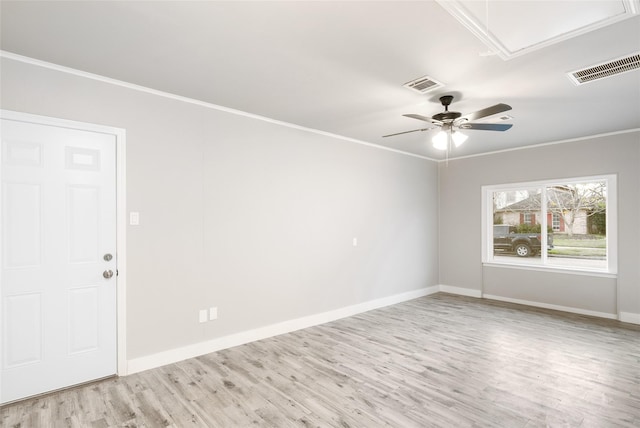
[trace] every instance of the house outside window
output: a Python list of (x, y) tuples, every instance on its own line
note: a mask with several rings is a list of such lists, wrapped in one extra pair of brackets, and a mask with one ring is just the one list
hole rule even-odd
[(616, 177), (612, 175), (489, 186), (483, 186), (483, 263), (500, 264), (609, 273), (615, 273), (617, 264), (616, 243)]

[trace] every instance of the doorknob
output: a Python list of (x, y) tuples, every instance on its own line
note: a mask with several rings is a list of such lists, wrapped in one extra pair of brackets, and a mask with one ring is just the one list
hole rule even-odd
[(108, 253), (103, 256), (103, 258), (104, 260), (108, 262), (108, 261), (112, 260), (113, 257), (112, 254)]
[(113, 275), (113, 271), (111, 270), (105, 270), (103, 273), (103, 277), (106, 279), (108, 279), (112, 277)]

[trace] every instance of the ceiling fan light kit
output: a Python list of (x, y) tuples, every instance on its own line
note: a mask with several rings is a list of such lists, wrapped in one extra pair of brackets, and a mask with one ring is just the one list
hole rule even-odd
[(453, 131), (452, 134), (452, 139), (454, 143), (455, 147), (458, 147), (464, 143), (468, 138), (468, 136), (458, 131)]
[(451, 95), (443, 95), (439, 99), (445, 110), (430, 117), (414, 114), (405, 114), (403, 116), (427, 122), (434, 126), (430, 127), (401, 132), (382, 136), (387, 137), (416, 132), (421, 132), (439, 127), (440, 131), (432, 138), (433, 147), (438, 150), (449, 151), (452, 144), (457, 148), (467, 140), (468, 136), (459, 131), (461, 129), (498, 131), (505, 131), (511, 128), (513, 124), (479, 123), (472, 123), (474, 121), (508, 111), (512, 109), (509, 105), (501, 103), (463, 116), (461, 112), (449, 111), (449, 106), (452, 102), (454, 97)]
[(439, 150), (445, 151), (449, 148), (451, 142), (456, 147), (458, 147), (464, 143), (468, 138), (468, 136), (459, 131), (455, 131), (450, 129), (448, 131), (442, 130), (437, 133), (432, 139), (433, 147)]
[(439, 131), (432, 139), (433, 147), (439, 150), (446, 150), (448, 146), (448, 136), (446, 132), (444, 131)]

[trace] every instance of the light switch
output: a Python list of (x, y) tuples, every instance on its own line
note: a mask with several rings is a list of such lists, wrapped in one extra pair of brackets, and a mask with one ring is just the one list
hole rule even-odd
[(130, 212), (130, 225), (139, 225), (139, 212)]
[(353, 245), (355, 248), (358, 244), (358, 239), (355, 237), (354, 236), (352, 243), (353, 241)]
[(203, 309), (199, 311), (199, 322), (202, 323), (206, 322), (208, 320), (207, 315), (207, 310), (205, 309)]
[(209, 308), (209, 320), (213, 320), (217, 319), (218, 315), (218, 312), (217, 307), (213, 307)]

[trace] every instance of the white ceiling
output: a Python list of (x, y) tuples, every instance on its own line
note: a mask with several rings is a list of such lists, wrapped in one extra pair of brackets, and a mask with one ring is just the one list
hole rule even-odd
[[(340, 1), (130, 2), (1, 1), (1, 50), (299, 125), (437, 159), (444, 157), (428, 141), (433, 130), (386, 138), (380, 136), (424, 127), (425, 123), (401, 116), (407, 112), (430, 116), (442, 110), (437, 98), (444, 94), (456, 95), (451, 109), (466, 114), (501, 102), (512, 106), (513, 128), (505, 132), (468, 130), (469, 140), (451, 154), (456, 157), (638, 128), (640, 128), (640, 70), (575, 87), (565, 73), (640, 51), (640, 16), (637, 15), (507, 60), (486, 53), (491, 49), (436, 1)], [(518, 2), (520, 8), (504, 7), (489, 22), (502, 33), (522, 39), (522, 12), (538, 5), (551, 11), (565, 2)], [(401, 86), (425, 74), (446, 85), (433, 92), (420, 95)], [(574, 1), (588, 11), (588, 4), (604, 2)], [(559, 14), (548, 13), (552, 26)], [(490, 1), (488, 9), (507, 2)], [(537, 13), (535, 19), (544, 19), (545, 13)]]

